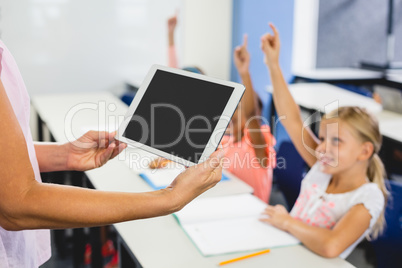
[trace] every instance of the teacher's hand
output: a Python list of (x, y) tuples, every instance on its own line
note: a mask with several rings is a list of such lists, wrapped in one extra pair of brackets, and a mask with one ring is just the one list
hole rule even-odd
[(67, 168), (70, 170), (84, 171), (100, 167), (105, 164), (108, 160), (112, 159), (128, 146), (127, 144), (114, 140), (115, 132), (110, 132), (89, 131), (75, 141), (66, 144), (68, 154), (67, 159)]
[(170, 190), (174, 197), (174, 200), (177, 202), (179, 210), (196, 197), (217, 184), (221, 180), (222, 174), (222, 167), (221, 160), (224, 155), (224, 151), (221, 149), (212, 154), (206, 161), (200, 164), (191, 167), (187, 169), (175, 178), (171, 185), (166, 188), (166, 190)]

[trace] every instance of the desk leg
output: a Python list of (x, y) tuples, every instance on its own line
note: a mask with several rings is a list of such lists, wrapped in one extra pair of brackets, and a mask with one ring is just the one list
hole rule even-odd
[(100, 231), (100, 227), (94, 227), (90, 228), (90, 241), (92, 250), (91, 259), (91, 267), (94, 268), (102, 268), (103, 266), (103, 258), (101, 252), (101, 246)]
[[(102, 268), (103, 266), (102, 246), (101, 235), (100, 227), (91, 227), (89, 230), (89, 238), (91, 246), (91, 267), (96, 268)], [(95, 189), (84, 172), (82, 175), (84, 176), (82, 181), (86, 181), (84, 186), (90, 189)]]
[(43, 130), (43, 121), (39, 115), (38, 113), (37, 115), (37, 132), (38, 130), (37, 135), (38, 141), (44, 141)]
[(383, 142), (379, 155), (384, 165), (385, 171), (386, 169), (386, 175), (388, 179), (392, 179), (393, 175), (402, 175), (402, 162), (400, 154), (401, 154), (402, 150), (402, 143), (399, 141), (390, 138), (385, 136), (383, 136)]
[(132, 252), (130, 251), (125, 243), (122, 238), (118, 234), (117, 240), (119, 256), (119, 267), (122, 268), (142, 268), (141, 264), (138, 261)]

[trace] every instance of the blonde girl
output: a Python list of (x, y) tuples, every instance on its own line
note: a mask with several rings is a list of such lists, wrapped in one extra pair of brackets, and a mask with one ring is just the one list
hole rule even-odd
[[(292, 141), (300, 154), (311, 169), (303, 180), (299, 196), (291, 212), (287, 212), (283, 206), (268, 206), (264, 212), (264, 216), (261, 220), (288, 232), (298, 238), (307, 248), (324, 257), (334, 257), (338, 256), (345, 258), (364, 237), (374, 238), (382, 231), (384, 224), (384, 208), (388, 195), (384, 182), (384, 167), (378, 155), (381, 144), (381, 137), (377, 120), (360, 107), (341, 107), (323, 116), (320, 126), (318, 139), (308, 127), (304, 127), (300, 114), (299, 108), (290, 93), (279, 66), (279, 58), (280, 42), (278, 32), (274, 26), (270, 24), (274, 34), (265, 34), (261, 39), (261, 47), (265, 55), (264, 61), (268, 67), (273, 87), (273, 98), (279, 116), (284, 118), (281, 122), (289, 134)], [(292, 163), (287, 163), (290, 168)]]

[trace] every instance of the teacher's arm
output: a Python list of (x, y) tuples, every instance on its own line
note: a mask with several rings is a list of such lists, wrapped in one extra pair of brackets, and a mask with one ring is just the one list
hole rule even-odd
[(223, 155), (221, 151), (216, 152), (204, 163), (191, 167), (179, 175), (169, 187), (158, 191), (139, 193), (128, 193), (106, 192), (70, 186), (48, 184), (38, 182), (35, 177), (28, 153), (25, 138), (19, 124), (0, 79), (0, 128), (2, 132), (0, 162), (0, 226), (7, 230), (14, 231), (28, 229), (48, 229), (86, 227), (103, 225), (132, 220), (165, 215), (179, 210), (194, 198), (210, 188), (220, 181), (222, 169), (220, 162)]
[(89, 131), (75, 141), (63, 144), (57, 143), (38, 142), (34, 144), (39, 167), (41, 172), (47, 172), (69, 170), (84, 171), (100, 167), (104, 165), (108, 161), (116, 156), (128, 146), (124, 143), (120, 143), (112, 138), (115, 136), (115, 132), (107, 132)]

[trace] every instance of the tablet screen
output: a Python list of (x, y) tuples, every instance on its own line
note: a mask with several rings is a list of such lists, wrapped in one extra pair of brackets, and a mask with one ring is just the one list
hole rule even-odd
[(150, 83), (142, 99), (134, 113), (123, 135), (127, 138), (196, 163), (198, 163), (199, 158), (202, 154), (234, 89), (235, 88), (211, 82), (184, 76), (160, 70), (157, 70)]

